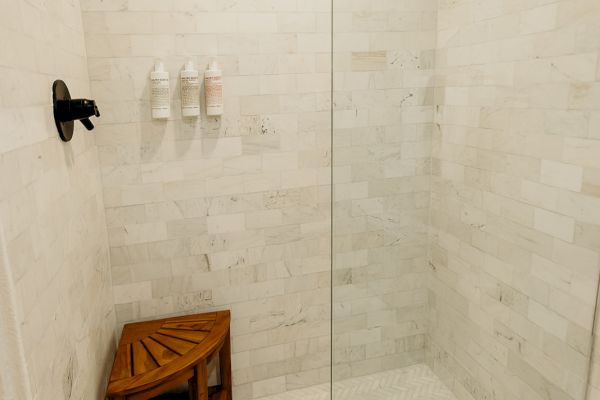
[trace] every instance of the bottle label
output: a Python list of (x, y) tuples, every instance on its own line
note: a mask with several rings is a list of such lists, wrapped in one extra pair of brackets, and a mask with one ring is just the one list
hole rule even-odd
[(198, 77), (182, 77), (181, 80), (182, 83), (181, 88), (181, 94), (182, 106), (184, 109), (189, 108), (199, 108), (200, 104), (200, 86)]
[(206, 95), (206, 105), (209, 107), (221, 107), (223, 103), (223, 80), (221, 76), (214, 77), (205, 77)]
[(165, 109), (169, 108), (169, 78), (153, 78), (152, 81), (151, 94), (151, 98), (152, 108)]

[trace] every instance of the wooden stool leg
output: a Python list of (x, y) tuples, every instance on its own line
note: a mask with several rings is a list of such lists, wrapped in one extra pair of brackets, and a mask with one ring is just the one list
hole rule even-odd
[(219, 353), (220, 376), (221, 380), (221, 385), (222, 389), (227, 393), (227, 400), (232, 400), (232, 385), (231, 362), (231, 353), (230, 332), (228, 332), (225, 338), (224, 343)]
[(188, 381), (188, 396), (190, 400), (196, 400), (196, 395), (197, 391), (196, 386), (196, 375), (194, 372), (194, 376), (190, 379)]
[(209, 400), (208, 385), (208, 373), (206, 360), (201, 361), (195, 368), (195, 373), (193, 378), (194, 382), (194, 386), (195, 396), (192, 398), (195, 400)]

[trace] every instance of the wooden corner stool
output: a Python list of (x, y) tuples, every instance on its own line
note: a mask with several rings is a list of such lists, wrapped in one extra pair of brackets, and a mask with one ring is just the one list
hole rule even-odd
[[(191, 400), (232, 400), (230, 329), (230, 311), (216, 312), (135, 323), (125, 325), (119, 344), (108, 385), (107, 395), (110, 400), (147, 400), (159, 395), (170, 389), (187, 381)], [(221, 385), (213, 388), (208, 388), (208, 364), (218, 353)]]

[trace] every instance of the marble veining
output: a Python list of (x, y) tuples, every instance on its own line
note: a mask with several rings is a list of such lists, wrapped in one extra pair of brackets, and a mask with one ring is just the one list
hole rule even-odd
[(330, 400), (333, 393), (333, 400), (456, 400), (452, 393), (426, 365), (418, 364), (413, 366), (334, 382), (332, 392), (330, 383), (265, 397), (259, 400)]

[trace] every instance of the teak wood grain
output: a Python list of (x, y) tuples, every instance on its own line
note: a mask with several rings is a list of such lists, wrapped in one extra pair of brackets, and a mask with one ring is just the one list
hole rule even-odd
[(219, 356), (221, 384), (216, 390), (211, 390), (211, 399), (231, 400), (231, 371), (230, 314), (229, 310), (216, 312), (142, 322), (125, 325), (119, 344), (107, 390), (107, 396), (114, 400), (145, 400), (150, 399), (183, 382), (188, 381), (191, 398), (195, 400), (209, 400), (208, 376), (207, 365), (215, 355)]

